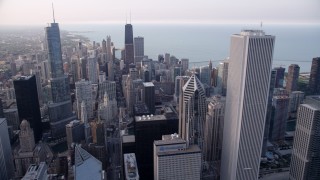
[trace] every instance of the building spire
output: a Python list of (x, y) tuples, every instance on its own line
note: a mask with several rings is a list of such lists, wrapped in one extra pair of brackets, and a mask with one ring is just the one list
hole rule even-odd
[(54, 9), (53, 3), (52, 1), (52, 5), (53, 17), (53, 21), (55, 24), (55, 20)]

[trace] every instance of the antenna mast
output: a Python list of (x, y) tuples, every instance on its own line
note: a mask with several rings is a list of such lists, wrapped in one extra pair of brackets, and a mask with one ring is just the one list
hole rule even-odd
[(53, 17), (53, 21), (55, 24), (55, 20), (54, 9), (53, 3), (52, 1), (52, 5)]

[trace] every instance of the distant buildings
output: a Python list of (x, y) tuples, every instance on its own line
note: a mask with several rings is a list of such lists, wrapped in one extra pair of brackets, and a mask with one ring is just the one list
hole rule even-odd
[(7, 180), (12, 178), (14, 174), (14, 167), (12, 154), (9, 136), (7, 123), (5, 118), (0, 118), (0, 179), (3, 180)]
[(200, 148), (196, 145), (192, 145), (188, 146), (186, 140), (179, 138), (177, 134), (163, 136), (162, 140), (154, 141), (153, 149), (154, 155), (153, 159), (154, 165), (154, 180), (160, 180), (164, 179), (169, 180), (200, 180), (201, 176), (201, 165), (202, 167), (201, 158), (201, 152)]
[(320, 57), (315, 57), (317, 58), (313, 58), (311, 67), (309, 83), (309, 88), (311, 92), (311, 93), (316, 94), (320, 94)]
[(286, 85), (286, 89), (290, 94), (293, 91), (297, 91), (298, 87), (298, 82), (299, 76), (300, 66), (296, 64), (291, 64), (288, 69), (287, 81)]
[(275, 84), (275, 88), (283, 88), (284, 78), (285, 72), (285, 68), (281, 67), (274, 67), (276, 68), (272, 69), (276, 71)]
[(23, 119), (25, 119), (29, 121), (31, 126), (34, 130), (34, 136), (37, 143), (42, 137), (42, 127), (41, 116), (38, 98), (36, 80), (35, 76), (34, 75), (32, 76), (22, 76), (14, 81), (15, 92), (16, 96), (18, 111), (20, 121), (21, 123)]
[(319, 179), (320, 175), (320, 96), (307, 96), (303, 104), (302, 103), (299, 107), (296, 128), (294, 138), (293, 148), (291, 161), (290, 166), (289, 180), (315, 179)]
[(236, 179), (241, 180), (258, 179), (259, 170), (264, 128), (266, 119), (268, 94), (269, 94), (270, 77), (275, 37), (266, 34), (261, 30), (244, 30), (239, 34), (232, 35), (231, 40), (230, 55), (228, 73), (228, 89), (227, 94), (224, 127), (221, 166), (221, 179)]
[(133, 32), (132, 25), (130, 24), (126, 24), (125, 27), (125, 59), (124, 59), (126, 67), (126, 72), (128, 72), (129, 66), (129, 65), (134, 63), (134, 47), (133, 36)]
[(83, 78), (82, 80), (75, 83), (76, 103), (77, 111), (77, 115), (80, 120), (81, 114), (81, 105), (82, 101), (84, 101), (86, 105), (86, 107), (88, 118), (94, 117), (93, 116), (94, 102), (93, 102), (94, 100), (92, 96), (92, 88), (91, 81), (85, 81)]

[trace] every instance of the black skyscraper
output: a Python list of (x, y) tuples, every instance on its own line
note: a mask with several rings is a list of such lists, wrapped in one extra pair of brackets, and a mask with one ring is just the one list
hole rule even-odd
[(18, 111), (20, 122), (24, 119), (26, 119), (30, 124), (30, 125), (34, 132), (35, 141), (37, 142), (37, 141), (41, 140), (42, 134), (42, 129), (41, 116), (38, 98), (37, 89), (36, 79), (34, 75), (32, 76), (22, 76), (14, 81), (14, 86)]
[(313, 58), (311, 67), (309, 83), (309, 87), (312, 94), (320, 94), (320, 57), (315, 57), (317, 58)]
[(134, 54), (133, 37), (133, 32), (132, 25), (130, 24), (126, 24), (125, 27), (125, 63), (126, 67), (125, 68), (127, 72), (129, 68), (130, 63), (131, 64), (134, 63)]

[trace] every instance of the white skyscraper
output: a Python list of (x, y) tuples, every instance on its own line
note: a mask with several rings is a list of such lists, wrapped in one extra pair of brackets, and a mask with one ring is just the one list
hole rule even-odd
[(231, 38), (231, 44), (227, 86), (228, 86), (224, 127), (221, 166), (221, 179), (226, 180), (254, 180), (258, 179), (261, 152), (263, 139), (267, 108), (267, 102), (270, 82), (275, 36), (267, 35), (261, 30), (244, 30), (239, 34), (234, 34)]

